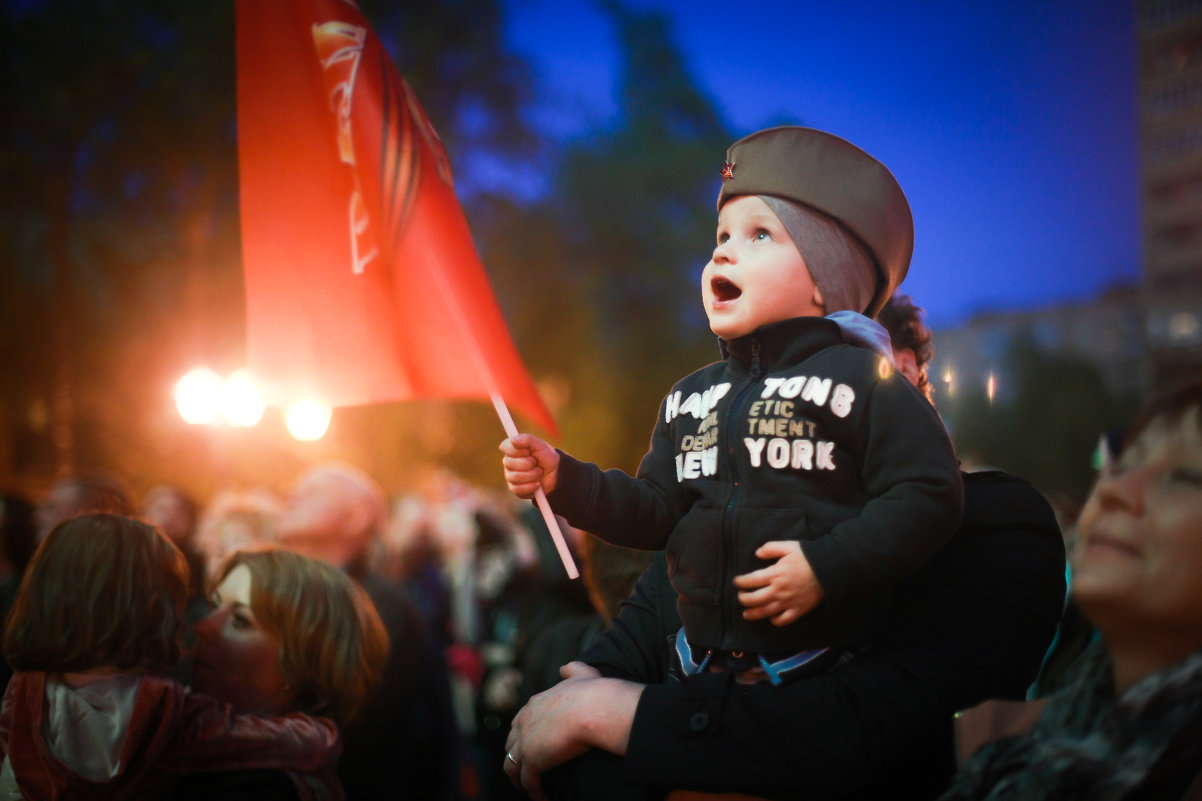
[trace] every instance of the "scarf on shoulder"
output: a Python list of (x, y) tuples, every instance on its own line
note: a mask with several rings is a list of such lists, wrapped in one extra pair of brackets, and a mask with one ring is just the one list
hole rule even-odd
[(1197, 734), (1202, 728), (1202, 651), (1131, 686), (1121, 697), (1114, 697), (1112, 669), (1105, 643), (1098, 639), (1082, 655), (1075, 682), (1052, 698), (1038, 722), (1029, 733), (995, 741), (981, 748), (961, 766), (949, 791), (939, 801), (1022, 799), (1026, 801), (1086, 801), (1117, 801), (1137, 792), (1165, 758), (1169, 771), (1201, 766), (1195, 753), (1180, 759), (1172, 750), (1181, 747), (1183, 739), (1190, 751), (1198, 751)]

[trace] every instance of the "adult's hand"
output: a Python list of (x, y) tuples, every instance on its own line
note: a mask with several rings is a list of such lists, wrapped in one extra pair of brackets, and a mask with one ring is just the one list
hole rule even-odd
[(644, 686), (635, 682), (604, 678), (593, 668), (580, 662), (572, 662), (560, 669), (563, 682), (535, 696), (515, 715), (506, 743), (505, 772), (514, 783), (534, 798), (542, 801), (541, 778), (543, 773), (593, 748), (598, 748), (620, 756), (625, 754), (636, 709)]

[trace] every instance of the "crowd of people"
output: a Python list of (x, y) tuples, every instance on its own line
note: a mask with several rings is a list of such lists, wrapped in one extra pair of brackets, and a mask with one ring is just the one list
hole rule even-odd
[[(1130, 428), (1082, 510), (1075, 540), (1071, 602), (1065, 607), (1063, 537), (1047, 501), (1025, 481), (996, 472), (963, 474), (964, 516), (951, 542), (898, 589), (888, 633), (846, 663), (776, 686), (725, 670), (682, 677), (672, 647), (681, 622), (664, 552), (629, 550), (565, 525), (586, 581), (568, 581), (536, 513), (446, 474), (433, 491), (390, 500), (370, 477), (345, 463), (322, 463), (299, 477), (286, 497), (263, 488), (198, 502), (176, 487), (156, 486), (137, 504), (117, 481), (90, 476), (61, 481), (36, 505), (10, 492), (0, 505), (6, 699), (0, 719), (0, 798), (67, 797), (280, 798), (394, 798), (399, 787), (415, 798), (706, 798), (865, 797), (902, 785), (927, 798), (1179, 798), (1198, 797), (1202, 736), (1202, 599), (1194, 579), (1202, 562), (1202, 386), (1159, 398)], [(987, 743), (955, 773), (955, 713), (986, 699), (1025, 700), (1053, 657), (1069, 663), (1051, 704), (1031, 731)], [(902, 296), (886, 309), (899, 366), (919, 353), (908, 379), (921, 388), (931, 344), (918, 310)], [(1067, 656), (1058, 633), (1071, 623), (1087, 631)]]
[[(909, 207), (891, 172), (861, 149), (825, 133), (786, 125), (736, 141), (722, 166), (716, 248), (702, 276), (702, 300), (723, 356), (667, 392), (637, 474), (598, 468), (525, 433), (501, 442), (503, 475), (512, 496), (470, 485), (445, 472), (421, 491), (391, 497), (362, 469), (336, 461), (311, 466), (281, 495), (264, 486), (197, 499), (163, 484), (134, 499), (112, 476), (64, 478), (34, 502), (11, 493), (0, 496), (0, 587), (4, 696), (0, 712), (0, 798), (415, 799), (419, 801), (795, 799), (1202, 799), (1202, 410), (1202, 382), (1157, 394), (1111, 443), (1094, 487), (1068, 532), (1037, 487), (997, 469), (962, 472), (926, 373), (934, 346), (920, 308), (896, 290), (907, 272), (914, 239)], [(538, 512), (522, 501), (542, 491), (558, 514), (584, 580), (569, 580)], [(1003, 731), (974, 731), (970, 711), (1007, 701), (1028, 711)]]
[[(530, 693), (523, 670), (535, 639), (561, 621), (599, 619), (584, 584), (567, 579), (537, 515), (526, 516), (518, 503), (445, 474), (420, 492), (391, 500), (371, 477), (351, 465), (329, 461), (300, 474), (285, 495), (265, 487), (224, 491), (203, 502), (178, 487), (156, 485), (138, 499), (112, 475), (73, 476), (58, 482), (35, 503), (11, 492), (0, 504), (0, 601), (9, 622), (3, 650), (8, 697), (1, 720), (0, 798), (101, 798), (255, 799), (393, 798), (470, 799), (522, 798), (502, 772), (503, 746), (510, 719)], [(581, 547), (582, 533), (570, 530), (573, 549)]]

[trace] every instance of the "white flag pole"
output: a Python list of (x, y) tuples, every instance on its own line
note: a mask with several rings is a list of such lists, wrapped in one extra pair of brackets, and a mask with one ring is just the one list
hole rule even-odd
[[(508, 437), (513, 438), (519, 434), (517, 427), (500, 392), (455, 294), (446, 283), (445, 279), (438, 270), (431, 270), (435, 283), (455, 316), (458, 327), (470, 344), (470, 349), (477, 369), (486, 383), (492, 403)], [(570, 579), (578, 579), (579, 572), (544, 491), (540, 486), (536, 492), (535, 501), (549, 530), (560, 558)]]
[[(566, 544), (556, 518), (551, 509), (544, 491), (541, 486), (536, 490), (535, 501), (550, 532), (559, 555), (570, 579), (577, 579), (579, 574), (573, 558)], [(518, 436), (518, 430), (504, 400), (496, 389), (491, 389), (490, 397), (507, 435), (511, 438)]]

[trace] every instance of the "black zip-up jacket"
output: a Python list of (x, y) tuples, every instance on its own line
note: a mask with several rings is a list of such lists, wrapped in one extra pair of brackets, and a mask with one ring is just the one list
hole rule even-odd
[[(950, 537), (960, 522), (963, 504), (961, 480), (950, 440), (934, 409), (905, 378), (890, 371), (878, 353), (845, 342), (837, 324), (824, 318), (801, 317), (769, 325), (725, 345), (726, 358), (680, 380), (665, 399), (636, 477), (561, 456), (557, 488), (548, 499), (573, 525), (621, 546), (665, 550), (686, 634), (692, 645), (776, 656), (820, 646), (852, 646), (867, 642), (892, 588), (923, 565)], [(743, 619), (732, 579), (768, 564), (753, 555), (759, 546), (771, 540), (799, 540), (825, 596), (820, 606), (787, 627)]]
[(1064, 544), (1052, 510), (1039, 491), (1021, 479), (998, 472), (964, 474), (965, 514), (958, 533), (926, 566), (900, 586), (891, 605), (890, 622), (865, 653), (845, 665), (780, 686), (734, 684), (729, 673), (698, 674), (682, 682), (670, 680), (669, 643), (681, 625), (663, 559), (658, 554), (610, 626), (581, 658), (605, 675), (644, 683), (624, 758), (594, 750), (543, 776), (543, 792), (555, 801), (650, 801), (664, 798), (666, 788), (745, 793), (758, 797), (813, 801), (847, 801), (851, 799), (933, 799), (942, 792), (955, 767), (953, 713), (994, 697), (1022, 701), (1059, 623), (1065, 594)]

